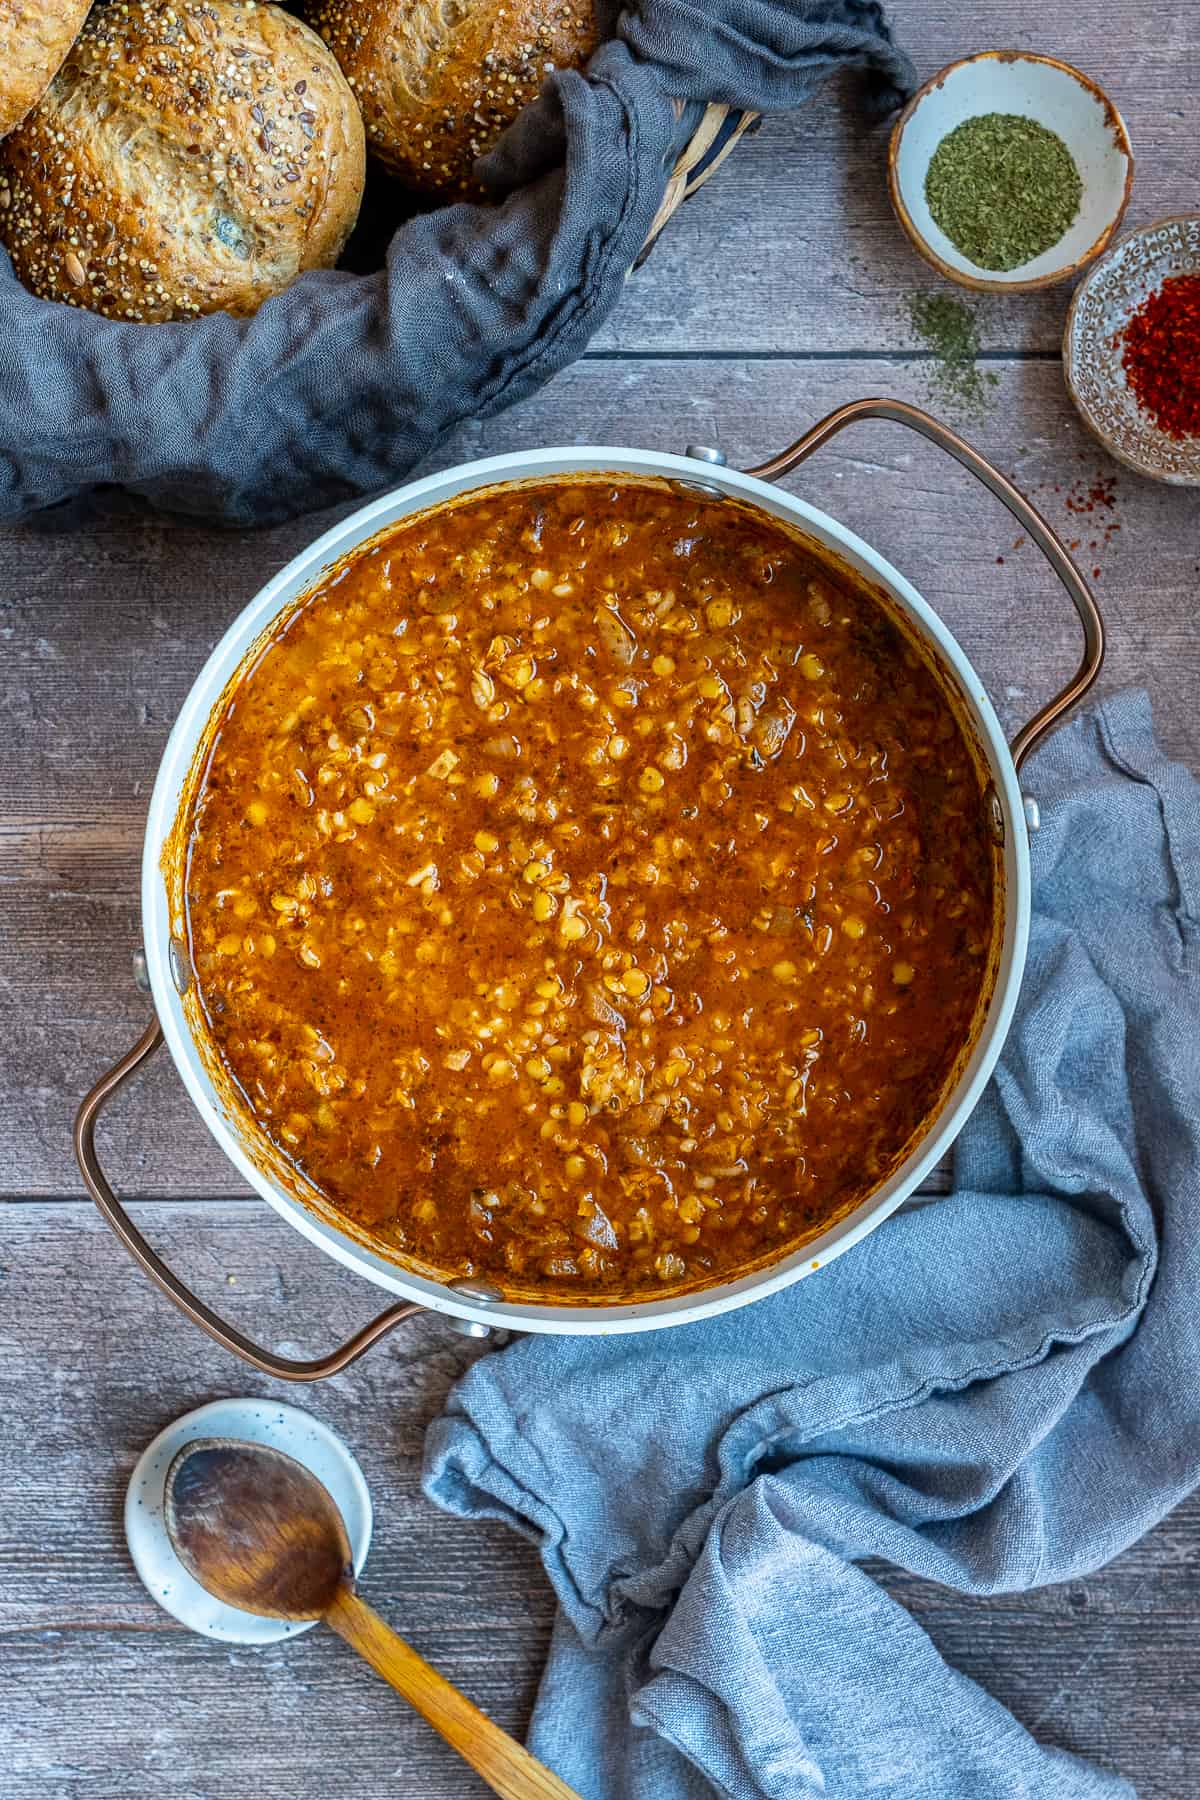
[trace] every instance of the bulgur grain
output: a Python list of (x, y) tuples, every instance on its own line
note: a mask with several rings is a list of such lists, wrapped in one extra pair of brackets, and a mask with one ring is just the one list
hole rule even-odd
[(441, 1276), (482, 1275), (512, 1294), (565, 1299), (694, 1287), (775, 1258), (860, 1200), (896, 1163), (934, 1106), (985, 998), (993, 918), (993, 859), (978, 768), (932, 673), (878, 603), (804, 541), (738, 507), (602, 477), (499, 490), (405, 521), (330, 576), (231, 683), (192, 804), (186, 902), (195, 985), (218, 1054), (260, 1129), (345, 1214), (389, 1251)]

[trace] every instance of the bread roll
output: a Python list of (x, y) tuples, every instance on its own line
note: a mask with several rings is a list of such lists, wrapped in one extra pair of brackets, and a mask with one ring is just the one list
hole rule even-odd
[(12, 130), (41, 98), (68, 53), (86, 18), (92, 0), (0, 0), (0, 138)]
[(593, 0), (305, 0), (303, 10), (334, 52), (362, 108), (369, 147), (391, 171), (415, 189), (449, 195), (469, 185), (474, 160), (488, 150), (553, 68), (583, 63), (597, 44)]
[(305, 270), (334, 264), (354, 224), (362, 195), (365, 153), (361, 118), (350, 90), (330, 53), (311, 30), (276, 6), (248, 0), (113, 0), (95, 7), (79, 40), (39, 106), (0, 147), (0, 233), (22, 281), (37, 295), (82, 306), (122, 320), (160, 322), (221, 310), (247, 315)]

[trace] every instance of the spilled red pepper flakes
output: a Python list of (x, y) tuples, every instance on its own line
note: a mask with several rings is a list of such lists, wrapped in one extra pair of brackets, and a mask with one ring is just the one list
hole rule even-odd
[[(1115, 515), (1118, 498), (1118, 482), (1115, 476), (1097, 473), (1080, 475), (1065, 491), (1061, 483), (1053, 484), (1052, 492), (1061, 497), (1061, 504), (1072, 521), (1087, 520), (1083, 531), (1095, 534), (1065, 540), (1067, 549), (1073, 554), (1086, 547), (1094, 552), (1102, 552), (1107, 549), (1114, 535), (1122, 529)], [(1092, 578), (1098, 580), (1101, 576), (1101, 568), (1097, 565), (1092, 567)]]
[(1113, 509), (1116, 499), (1117, 485), (1116, 476), (1099, 476), (1089, 483), (1086, 479), (1077, 482), (1068, 492), (1064, 502), (1068, 511), (1077, 514), (1092, 514), (1099, 508)]
[(1200, 435), (1200, 273), (1170, 277), (1141, 305), (1119, 335), (1124, 372), (1137, 403), (1166, 435), (1178, 439)]

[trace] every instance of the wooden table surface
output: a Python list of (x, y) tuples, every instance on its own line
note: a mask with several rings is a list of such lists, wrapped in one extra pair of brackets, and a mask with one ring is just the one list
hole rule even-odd
[[(143, 811), (169, 725), (210, 645), (259, 584), (322, 526), (312, 519), (261, 534), (223, 534), (137, 514), (68, 532), (16, 528), (0, 533), (0, 1178), (6, 1203), (0, 1231), (0, 1797), (311, 1800), (338, 1792), (463, 1800), (484, 1790), (333, 1638), (319, 1632), (267, 1652), (228, 1650), (188, 1634), (156, 1607), (132, 1572), (119, 1525), (125, 1481), (145, 1442), (178, 1412), (227, 1392), (284, 1393), (232, 1363), (152, 1292), (84, 1199), (69, 1144), (77, 1099), (143, 1026), (148, 1005), (131, 984)], [(522, 409), (455, 434), (435, 463), (541, 443), (722, 444), (732, 461), (759, 461), (837, 403), (875, 392), (941, 405), (934, 364), (911, 331), (906, 299), (939, 289), (892, 223), (883, 180), (884, 137), (860, 130), (849, 87), (836, 86), (800, 114), (768, 122), (673, 223), (588, 356)], [(981, 1602), (883, 1571), (950, 1660), (997, 1694), (1040, 1739), (1092, 1756), (1130, 1777), (1146, 1800), (1186, 1800), (1200, 1790), (1200, 1504), (1190, 1503), (1102, 1573), (1064, 1586)], [(1110, 627), (1106, 688), (1145, 683), (1170, 750), (1197, 766), (1199, 497), (1144, 482), (1104, 460), (1064, 397), (1058, 352), (1067, 292), (979, 304), (989, 401), (967, 431), (1080, 546)], [(524, 1728), (547, 1641), (552, 1603), (534, 1551), (504, 1531), (446, 1520), (419, 1496), (421, 1431), (475, 1351), (441, 1323), (425, 1319), (302, 1400), (350, 1439), (373, 1487), (378, 1519), (366, 1588), (418, 1647), (512, 1730)], [(918, 584), (966, 645), (1010, 726), (1021, 721), (1073, 663), (1077, 631), (1061, 593), (1004, 513), (958, 470), (893, 427), (870, 426), (805, 468), (800, 491), (870, 539)], [(163, 1059), (121, 1100), (103, 1134), (110, 1165), (154, 1242), (232, 1316), (281, 1347), (317, 1349), (366, 1316), (373, 1297), (249, 1196), (220, 1159)], [(1079, 63), (1106, 86), (1125, 114), (1139, 163), (1130, 224), (1200, 206), (1200, 27), (1195, 0), (1084, 0), (925, 0), (896, 9), (923, 76), (959, 54), (1000, 44), (1040, 49)], [(1076, 510), (1095, 482), (1116, 477), (1112, 509)]]

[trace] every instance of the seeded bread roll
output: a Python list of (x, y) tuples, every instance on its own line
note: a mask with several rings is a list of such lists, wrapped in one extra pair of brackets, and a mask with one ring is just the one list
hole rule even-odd
[(0, 0), (0, 138), (12, 130), (40, 100), (73, 44), (88, 13), (91, 0)]
[(411, 188), (448, 195), (469, 187), (473, 161), (490, 147), (555, 67), (581, 65), (596, 47), (597, 31), (593, 0), (305, 0), (302, 10), (331, 47), (359, 100), (370, 150)]
[(352, 93), (327, 48), (310, 29), (277, 6), (248, 0), (113, 0), (95, 7), (80, 38), (38, 108), (0, 147), (0, 233), (22, 281), (36, 294), (130, 321), (159, 322), (221, 310), (247, 315), (305, 270), (334, 264), (356, 220), (362, 194), (365, 155), (362, 122)]

